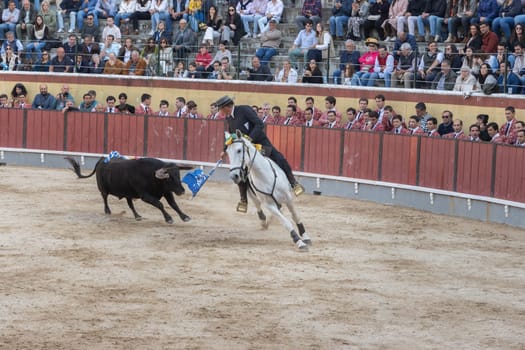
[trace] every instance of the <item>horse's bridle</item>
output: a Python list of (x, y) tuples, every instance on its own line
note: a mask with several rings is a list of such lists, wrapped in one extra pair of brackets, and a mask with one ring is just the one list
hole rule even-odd
[(236, 167), (230, 168), (230, 172), (237, 170), (239, 170), (242, 181), (246, 181), (247, 178), (254, 161), (257, 154), (257, 150), (256, 153), (255, 151), (253, 156), (250, 160), (249, 164), (245, 164), (245, 156), (247, 153), (249, 158), (250, 156), (249, 151), (245, 143), (242, 139), (237, 139), (232, 142), (233, 143), (242, 143), (243, 148), (241, 165)]

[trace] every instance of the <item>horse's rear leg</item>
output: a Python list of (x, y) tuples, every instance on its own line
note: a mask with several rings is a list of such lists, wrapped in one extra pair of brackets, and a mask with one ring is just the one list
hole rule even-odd
[(291, 221), (286, 218), (281, 212), (278, 208), (276, 204), (273, 203), (268, 206), (269, 211), (277, 217), (279, 218), (282, 224), (287, 230), (290, 234), (293, 241), (297, 248), (302, 251), (307, 251), (308, 247), (295, 230)]
[(306, 232), (303, 224), (299, 216), (296, 211), (293, 201), (288, 201), (287, 206), (291, 214), (293, 219), (296, 224), (299, 231), (299, 234), (302, 240), (305, 244), (310, 245), (312, 244), (311, 238), (309, 236)]

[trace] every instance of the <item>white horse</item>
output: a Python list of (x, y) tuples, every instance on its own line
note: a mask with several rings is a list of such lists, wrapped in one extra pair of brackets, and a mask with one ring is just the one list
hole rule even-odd
[[(268, 227), (272, 214), (280, 219), (281, 222), (290, 234), (297, 248), (302, 251), (307, 251), (311, 241), (295, 209), (293, 201), (295, 197), (292, 192), (290, 185), (284, 172), (277, 164), (270, 159), (262, 155), (251, 142), (238, 131), (234, 134), (225, 132), (226, 143), (227, 147), (226, 151), (230, 161), (230, 178), (237, 184), (242, 181), (248, 179), (250, 184), (248, 194), (251, 200), (256, 206), (258, 215), (264, 229)], [(287, 206), (299, 231), (299, 235), (295, 230), (292, 222), (281, 213), (280, 208), (283, 203)], [(261, 207), (262, 202), (270, 213), (267, 219)]]

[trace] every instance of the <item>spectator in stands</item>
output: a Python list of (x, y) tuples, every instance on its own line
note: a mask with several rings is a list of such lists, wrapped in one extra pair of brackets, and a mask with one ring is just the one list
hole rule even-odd
[(469, 135), (467, 139), (470, 141), (477, 142), (481, 141), (480, 137), (479, 139), (480, 130), (478, 125), (476, 124), (471, 124), (469, 128)]
[(218, 79), (227, 80), (233, 80), (237, 79), (237, 75), (236, 68), (232, 65), (231, 65), (229, 60), (227, 57), (223, 57), (221, 61), (221, 70)]
[(329, 23), (330, 31), (331, 35), (337, 40), (342, 40), (345, 35), (345, 29), (352, 10), (352, 4), (353, 0), (336, 0), (333, 7), (331, 11), (332, 15), (329, 19)]
[[(525, 86), (525, 56), (523, 47), (521, 43), (516, 43), (514, 47), (514, 64), (512, 70), (512, 71), (515, 75), (519, 77), (522, 86)], [(521, 93), (525, 93), (525, 89), (522, 89)]]
[(505, 143), (504, 137), (499, 133), (499, 128), (497, 123), (493, 122), (492, 122), (487, 125), (487, 132), (491, 139), (490, 140), (491, 143), (496, 143), (498, 144)]
[(86, 24), (81, 28), (79, 27), (81, 37), (84, 38), (88, 35), (92, 37), (95, 42), (98, 42), (100, 37), (100, 32), (99, 27), (94, 24), (94, 15), (89, 13), (86, 17)]
[(66, 106), (66, 102), (68, 101), (72, 101), (74, 105), (75, 102), (74, 97), (70, 92), (70, 88), (68, 84), (63, 84), (61, 90), (56, 96), (56, 110), (62, 110)]
[(104, 70), (105, 66), (105, 63), (103, 62), (98, 54), (93, 54), (91, 58), (91, 62), (89, 64), (88, 69), (88, 73), (93, 74), (102, 74)]
[(212, 5), (209, 9), (206, 18), (206, 26), (204, 35), (202, 39), (202, 44), (206, 44), (210, 47), (213, 46), (216, 39), (220, 38), (223, 19), (217, 11), (217, 7)]
[(220, 74), (221, 66), (221, 62), (219, 61), (215, 61), (209, 66), (213, 68), (212, 69), (210, 72), (208, 68), (208, 72), (207, 79), (218, 79), (218, 77)]
[(407, 41), (401, 45), (401, 54), (398, 61), (397, 65), (394, 70), (392, 74), (392, 79), (391, 83), (392, 87), (398, 87), (402, 85), (405, 88), (409, 88), (413, 85), (413, 81), (414, 73), (416, 65), (416, 56), (414, 50), (413, 52), (411, 46)]
[(269, 68), (268, 65), (262, 65), (258, 57), (254, 56), (253, 58), (252, 56), (252, 68), (248, 68), (248, 79), (246, 80), (253, 81), (272, 81), (273, 77)]
[(460, 69), (462, 65), (462, 59), (457, 48), (455, 44), (448, 44), (445, 46), (444, 59), (450, 60), (450, 64), (451, 68), (454, 72), (459, 72)]
[(290, 96), (287, 100), (287, 105), (292, 105), (296, 107), (296, 114), (297, 118), (301, 121), (304, 121), (304, 118), (302, 109), (298, 106), (297, 102), (297, 98), (294, 96)]
[(332, 110), (327, 112), (327, 122), (324, 127), (327, 128), (332, 129), (337, 128), (341, 128), (341, 127), (340, 123), (336, 120), (336, 115), (335, 111)]
[(62, 73), (72, 73), (73, 71), (74, 62), (70, 58), (66, 56), (63, 48), (59, 47), (56, 51), (56, 56), (52, 58), (49, 68), (49, 72)]
[[(253, 2), (250, 0), (245, 0), (237, 2), (237, 11), (240, 13), (246, 35), (249, 37), (253, 36), (254, 38), (258, 36), (257, 35), (259, 30), (258, 21), (265, 16), (268, 0), (253, 0)], [(253, 32), (250, 28), (250, 23), (253, 23)]]
[(124, 63), (120, 60), (119, 60), (115, 54), (116, 53), (111, 53), (108, 55), (108, 59), (105, 63), (104, 67), (103, 74), (115, 75), (119, 75), (123, 74), (125, 68)]
[[(455, 87), (457, 80), (457, 76), (455, 72), (451, 68), (449, 60), (446, 59), (441, 62), (441, 69), (439, 73), (438, 72), (431, 84), (431, 89), (436, 90), (445, 90), (452, 91)], [(463, 68), (468, 69), (468, 66)]]
[(77, 55), (76, 57), (75, 55), (74, 66), (74, 72), (77, 73), (88, 73), (89, 69), (89, 63), (92, 61), (84, 62), (83, 57), (82, 55)]
[(75, 107), (74, 103), (75, 102), (67, 100), (65, 106), (60, 110), (65, 113), (66, 112), (79, 111), (81, 110), (77, 107)]
[(420, 123), (420, 119), (417, 115), (413, 115), (409, 118), (408, 127), (409, 125), (409, 130), (411, 135), (420, 135), (424, 134), (424, 130), (421, 128)]
[(409, 0), (406, 12), (403, 16), (398, 17), (397, 23), (397, 27), (398, 33), (403, 31), (406, 24), (408, 28), (408, 34), (415, 38), (416, 32), (415, 34), (415, 29), (417, 22), (418, 16), (422, 14), (424, 10), (426, 5), (426, 1), (416, 0)]
[(479, 136), (482, 141), (490, 141), (490, 136), (489, 136), (487, 131), (487, 127), (489, 120), (489, 116), (486, 114), (478, 114), (476, 118), (476, 125), (478, 125), (480, 132), (479, 131)]
[(281, 107), (279, 106), (273, 106), (272, 109), (270, 119), (269, 117), (266, 121), (267, 124), (274, 124), (278, 125), (281, 124), (281, 123), (284, 118), (284, 117), (281, 113)]
[(15, 2), (11, 0), (8, 4), (8, 7), (2, 11), (2, 22), (0, 25), (0, 40), (4, 40), (6, 37), (5, 35), (7, 31), (15, 32), (17, 23), (19, 22), (20, 10), (16, 6)]
[(218, 110), (217, 104), (214, 102), (210, 104), (210, 112), (207, 117), (207, 119), (215, 120), (220, 119), (221, 119), (221, 116)]
[(346, 70), (346, 66), (349, 65), (353, 68), (352, 73), (359, 69), (359, 61), (360, 53), (355, 49), (355, 45), (354, 41), (349, 39), (345, 43), (345, 49), (340, 51), (339, 55), (340, 59), (339, 69), (334, 71), (333, 76), (333, 80), (334, 84), (342, 84), (341, 74)]
[(386, 37), (385, 41), (396, 41), (396, 33), (400, 32), (404, 33), (403, 28), (397, 28), (398, 19), (404, 18), (408, 5), (408, 0), (392, 0), (389, 7), (388, 16), (386, 20), (381, 25), (385, 33)]
[(126, 63), (123, 75), (129, 75), (144, 76), (147, 65), (147, 63), (144, 59), (140, 57), (139, 53), (137, 50), (133, 50), (131, 54), (131, 59)]
[(373, 35), (372, 31), (377, 32), (378, 37), (380, 41), (385, 40), (385, 33), (383, 29), (382, 25), (387, 18), (389, 14), (390, 2), (389, 0), (377, 0), (370, 3), (369, 14), (366, 19), (363, 25), (363, 31), (365, 37), (369, 37)]
[(158, 48), (153, 38), (151, 37), (147, 39), (147, 42), (140, 53), (140, 56), (145, 59), (145, 60), (148, 64), (150, 57), (158, 55)]
[(281, 31), (277, 27), (277, 21), (272, 18), (269, 22), (269, 29), (261, 34), (260, 38), (261, 42), (261, 46), (257, 50), (255, 55), (258, 57), (262, 65), (267, 65), (272, 58), (274, 56), (278, 54), (278, 50), (281, 43), (282, 35)]
[[(56, 40), (57, 24), (57, 15), (55, 10), (50, 9), (50, 5), (48, 0), (42, 2), (41, 8), (38, 14), (42, 16), (45, 24), (48, 29), (48, 36), (49, 40)], [(58, 46), (53, 44), (54, 47)]]
[(445, 138), (454, 139), (464, 140), (462, 139), (467, 139), (467, 137), (464, 132), (463, 129), (463, 121), (460, 119), (454, 119), (452, 123), (452, 125), (453, 131), (449, 133), (443, 134), (441, 135)]
[[(95, 6), (95, 10), (93, 11), (94, 17), (94, 21), (96, 26), (99, 26), (99, 18), (103, 18), (107, 19), (108, 17), (112, 17), (112, 19), (114, 19), (115, 13), (116, 15), (116, 1), (114, 0), (97, 0), (97, 2)], [(120, 42), (120, 36), (115, 36)]]
[(222, 31), (221, 36), (221, 42), (229, 43), (230, 41), (236, 46), (238, 45), (241, 39), (245, 34), (240, 14), (236, 12), (236, 8), (232, 6), (228, 6), (228, 13), (223, 23)]
[(467, 66), (462, 66), (460, 72), (460, 73), (456, 79), (453, 90), (456, 91), (460, 91), (465, 93), (464, 97), (470, 96), (471, 92), (477, 90), (477, 81), (474, 75), (471, 74), (470, 68), (466, 67)]
[(83, 96), (83, 100), (80, 104), (78, 109), (82, 112), (96, 112), (95, 107), (97, 104), (94, 100), (92, 95), (89, 93), (85, 93)]
[(310, 97), (306, 97), (305, 102), (306, 107), (312, 109), (313, 117), (316, 121), (320, 119), (323, 113), (320, 109), (315, 106), (315, 101), (313, 97), (309, 96)]
[(480, 90), (485, 94), (489, 95), (498, 91), (497, 80), (492, 73), (491, 67), (487, 63), (483, 63), (480, 68), (480, 73), (477, 80), (477, 85)]
[[(418, 38), (425, 38), (425, 25), (428, 24), (430, 30), (430, 34), (431, 40), (438, 42), (441, 41), (440, 30), (441, 32), (441, 25), (444, 19), (447, 6), (447, 0), (430, 0), (426, 2), (426, 6), (422, 13), (418, 16), (417, 20), (418, 28)], [(427, 41), (425, 40), (417, 40), (420, 41)]]
[(68, 33), (73, 33), (75, 30), (77, 14), (80, 10), (82, 4), (82, 0), (62, 0), (59, 5), (57, 2), (57, 18), (58, 28), (57, 32), (60, 33), (64, 32), (64, 15), (69, 15), (69, 28)]
[(302, 124), (303, 125), (306, 127), (315, 127), (320, 126), (319, 122), (314, 119), (313, 116), (313, 111), (311, 107), (307, 107), (303, 112), (305, 120)]
[(323, 75), (316, 61), (312, 59), (304, 71), (302, 79), (303, 84), (304, 83), (317, 84), (323, 84)]
[(489, 26), (499, 13), (499, 6), (497, 0), (480, 0), (478, 4), (477, 15), (471, 19), (471, 24), (478, 24), (484, 22), (488, 23)]
[[(124, 23), (128, 24), (130, 20), (131, 15), (135, 12), (136, 8), (136, 0), (122, 0), (120, 3), (118, 12), (115, 16), (115, 25), (120, 28), (123, 23)], [(129, 30), (127, 30), (127, 34), (129, 35)]]
[(206, 69), (212, 62), (212, 57), (210, 53), (209, 54), (207, 45), (204, 44), (199, 47), (199, 51), (195, 57), (195, 61), (197, 66), (197, 70), (199, 73), (199, 77), (205, 79), (206, 79), (208, 75), (208, 71)]
[(188, 64), (188, 68), (184, 73), (184, 74), (183, 78), (196, 79), (200, 77), (200, 73), (197, 70), (197, 66), (195, 62), (193, 61)]
[(290, 61), (286, 60), (283, 62), (283, 66), (282, 69), (278, 71), (277, 75), (275, 80), (278, 82), (296, 84), (298, 81), (298, 74), (296, 70), (292, 67)]
[[(427, 132), (427, 122), (430, 118), (434, 118), (427, 112), (426, 105), (424, 102), (419, 102), (415, 105), (415, 109), (416, 115), (420, 121), (420, 127), (424, 130), (422, 131)], [(437, 127), (437, 119), (436, 121), (436, 129)]]
[(434, 40), (428, 43), (428, 50), (422, 56), (418, 67), (418, 71), (416, 75), (416, 86), (424, 88), (428, 88), (429, 86), (435, 78), (439, 71), (439, 68), (444, 58), (443, 53), (438, 50), (437, 44)]
[(434, 138), (440, 138), (441, 136), (438, 131), (437, 126), (438, 128), (438, 123), (436, 118), (432, 117), (430, 119), (429, 117), (426, 123), (426, 136)]
[[(260, 118), (263, 122), (264, 123), (268, 123), (271, 119), (272, 118), (270, 104), (266, 102), (260, 107), (261, 112), (259, 115), (259, 109), (257, 106), (257, 112)], [(255, 106), (254, 109), (255, 111)]]
[(403, 123), (402, 116), (398, 115), (396, 115), (392, 117), (392, 128), (390, 131), (395, 134), (407, 135), (411, 133), (411, 131), (403, 126)]
[(272, 0), (268, 1), (265, 13), (265, 16), (259, 19), (258, 23), (261, 34), (268, 30), (269, 30), (269, 22), (272, 18), (278, 23), (280, 22), (284, 7), (282, 0)]
[(340, 124), (342, 117), (342, 115), (336, 108), (337, 99), (333, 96), (326, 96), (324, 100), (325, 102), (325, 112), (321, 114), (321, 115), (318, 120), (321, 126), (325, 126), (328, 122), (328, 112), (332, 111), (335, 113), (336, 119)]
[(16, 100), (20, 95), (24, 95), (27, 96), (28, 94), (27, 89), (24, 84), (20, 83), (16, 83), (11, 91), (10, 95), (12, 100), (12, 104), (14, 105), (16, 101)]
[(313, 27), (314, 26), (321, 21), (322, 17), (322, 5), (320, 0), (304, 0), (302, 8), (300, 14), (296, 17), (295, 21), (297, 25), (299, 31), (303, 30), (306, 26), (307, 23), (312, 23)]
[(128, 98), (126, 93), (122, 92), (123, 93), (120, 93), (118, 97), (119, 99), (119, 103), (116, 108), (117, 108), (119, 112), (127, 114), (134, 114), (135, 112), (135, 107), (131, 105), (127, 104), (127, 98)]
[(505, 38), (508, 42), (511, 36), (511, 32), (514, 26), (514, 17), (522, 13), (522, 7), (521, 0), (503, 0), (500, 7), (499, 12), (499, 17), (494, 18), (492, 25), (492, 30), (499, 38), (501, 41), (501, 32), (503, 32)]
[(187, 118), (194, 119), (202, 119), (203, 117), (203, 115), (198, 112), (198, 107), (196, 103), (192, 100), (191, 100), (187, 102), (187, 107), (188, 111)]
[(520, 44), (522, 45), (522, 48), (525, 47), (525, 35), (524, 28), (525, 24), (521, 23), (517, 23), (514, 28), (514, 29), (510, 38), (507, 42), (507, 46), (509, 50), (513, 50), (515, 45), (519, 43)]
[(105, 61), (109, 58), (109, 53), (114, 53), (116, 57), (119, 52), (121, 47), (120, 43), (117, 42), (116, 43), (112, 34), (108, 34), (104, 43), (100, 44), (101, 55), (100, 55), (102, 60)]
[(368, 86), (368, 80), (374, 68), (376, 59), (378, 55), (378, 40), (375, 38), (369, 38), (364, 42), (368, 49), (368, 51), (362, 55), (359, 59), (360, 67), (359, 71), (355, 72), (351, 84), (353, 86)]
[(106, 102), (105, 111), (107, 113), (117, 113), (118, 111), (118, 109), (116, 107), (116, 98), (113, 96), (111, 95), (106, 98)]
[(380, 45), (376, 59), (374, 64), (373, 71), (369, 76), (367, 86), (374, 86), (378, 79), (384, 79), (384, 87), (391, 87), (391, 78), (394, 68), (394, 57), (387, 50), (386, 45)]
[(106, 38), (110, 35), (112, 35), (116, 43), (120, 43), (121, 41), (121, 33), (120, 28), (115, 25), (114, 22), (114, 17), (110, 15), (110, 16), (107, 17), (106, 24), (103, 30), (102, 35), (102, 41), (106, 41)]
[(313, 29), (313, 22), (309, 19), (306, 20), (305, 28), (300, 31), (295, 39), (292, 47), (289, 52), (290, 62), (293, 67), (297, 69), (297, 59), (302, 58), (306, 63), (307, 59), (306, 56), (310, 48), (314, 47), (317, 43), (317, 37), (315, 32)]
[(517, 137), (516, 141), (514, 145), (518, 146), (519, 147), (525, 147), (525, 129), (519, 129), (521, 130), (517, 131)]
[(285, 117), (280, 125), (291, 126), (297, 126), (301, 124), (301, 120), (296, 116), (297, 108), (295, 105), (288, 105), (286, 108)]
[(514, 144), (516, 140), (516, 134), (515, 125), (517, 122), (515, 115), (515, 109), (512, 105), (505, 108), (505, 115), (506, 123), (501, 126), (500, 131), (501, 135), (505, 138), (506, 142), (510, 144)]
[(80, 45), (78, 45), (77, 40), (77, 38), (75, 34), (69, 34), (68, 37), (68, 41), (64, 43), (63, 43), (61, 47), (63, 47), (65, 52), (65, 55), (71, 59), (74, 60), (76, 55), (81, 51)]
[(490, 30), (490, 27), (488, 23), (484, 22), (482, 22), (479, 27), (481, 35), (481, 42), (482, 40), (481, 50), (486, 53), (491, 54), (495, 53), (497, 50), (497, 45), (499, 41), (498, 37), (495, 33)]
[(135, 34), (139, 34), (139, 20), (150, 20), (151, 18), (151, 14), (149, 10), (151, 6), (151, 0), (137, 0), (136, 2), (136, 6), (135, 11), (129, 18), (130, 22), (132, 23), (133, 29)]
[(199, 32), (199, 23), (203, 22), (205, 19), (206, 10), (203, 7), (203, 0), (189, 0), (187, 4), (188, 16), (188, 22), (191, 29), (195, 32)]
[(362, 126), (360, 122), (356, 119), (356, 112), (355, 108), (352, 107), (348, 107), (346, 111), (347, 120), (347, 124), (343, 125), (343, 129), (350, 130), (360, 130)]
[(100, 54), (101, 52), (100, 47), (98, 43), (94, 42), (94, 38), (92, 35), (89, 34), (85, 35), (84, 40), (80, 47), (80, 51), (82, 56), (83, 64), (84, 66), (88, 66), (91, 61), (91, 56), (94, 54)]
[(39, 89), (40, 93), (36, 95), (33, 101), (32, 106), (33, 109), (52, 110), (54, 110), (56, 105), (56, 100), (54, 96), (48, 93), (48, 88), (47, 84), (40, 84)]
[(368, 117), (366, 122), (363, 126), (362, 130), (376, 132), (384, 132), (384, 126), (383, 124), (379, 122), (378, 117), (379, 119), (379, 114), (375, 111), (368, 110)]
[(361, 41), (361, 27), (364, 23), (369, 13), (369, 8), (370, 6), (367, 0), (355, 0), (352, 4), (352, 11), (347, 24), (348, 28), (348, 33), (347, 38), (357, 41)]
[(413, 53), (417, 52), (418, 48), (417, 43), (414, 36), (406, 33), (407, 32), (399, 31), (393, 47), (392, 52), (396, 61), (399, 60), (400, 54), (401, 56), (401, 47), (404, 43), (408, 43), (410, 46)]
[(36, 18), (37, 12), (32, 5), (29, 0), (23, 0), (22, 6), (19, 17), (18, 23), (16, 26), (16, 37), (21, 40), (23, 40), (23, 34), (27, 35), (26, 36), (26, 41), (31, 40), (31, 33), (33, 32), (32, 28)]
[(13, 107), (9, 103), (7, 94), (3, 93), (1, 94), (0, 95), (0, 108), (9, 108)]
[(168, 101), (163, 99), (163, 100), (160, 101), (159, 106), (159, 112), (157, 112), (157, 115), (160, 116), (170, 116), (169, 109), (169, 103)]
[(331, 36), (329, 32), (324, 30), (321, 22), (316, 24), (315, 32), (317, 39), (317, 43), (314, 48), (309, 49), (306, 56), (308, 61), (313, 59), (317, 62), (321, 62), (329, 57), (334, 60), (335, 56), (334, 44)]
[[(161, 22), (165, 23), (170, 17), (169, 10), (169, 5), (168, 0), (152, 0), (149, 10), (151, 17), (151, 24), (152, 28), (148, 35), (152, 37), (154, 33), (158, 26)], [(204, 16), (202, 16), (201, 21), (204, 20)], [(156, 40), (156, 44), (160, 41)]]
[(497, 82), (499, 89), (499, 93), (517, 94), (521, 94), (521, 80), (517, 75), (513, 73), (509, 63), (507, 62), (502, 62), (499, 69), (498, 74)]
[(125, 40), (124, 46), (121, 47), (118, 54), (118, 58), (124, 63), (126, 63), (130, 60), (131, 56), (131, 52), (135, 50), (139, 51), (138, 50), (134, 45), (132, 39), (128, 37)]
[(364, 124), (365, 120), (365, 114), (369, 113), (368, 112), (368, 99), (364, 97), (361, 97), (358, 102), (359, 106), (359, 107), (356, 114), (356, 120), (357, 120), (362, 124)]
[[(454, 2), (449, 2), (447, 8), (448, 12), (446, 14), (445, 22), (447, 25), (449, 34), (445, 42), (450, 43), (462, 42), (467, 37), (470, 23), (472, 19), (477, 13), (477, 0), (459, 0)], [(462, 33), (458, 35), (458, 28), (461, 23)]]
[[(37, 15), (35, 22), (32, 28), (32, 35), (31, 33), (32, 40), (26, 47), (26, 58), (32, 62), (37, 61), (41, 59), (41, 50), (45, 48), (48, 44), (48, 27), (44, 24), (42, 15)], [(33, 56), (33, 50), (36, 55), (36, 60)]]
[(141, 96), (141, 103), (137, 106), (135, 108), (135, 114), (150, 115), (156, 114), (155, 113), (151, 106), (151, 100), (152, 96), (151, 95), (147, 93), (143, 93)]
[(184, 19), (179, 20), (179, 29), (174, 36), (173, 45), (174, 59), (179, 60), (185, 60), (189, 54), (194, 50), (196, 43), (196, 35), (194, 31), (187, 25), (187, 21)]
[(173, 22), (177, 22), (181, 20), (182, 19), (188, 20), (187, 5), (187, 1), (183, 0), (172, 0), (172, 2), (170, 6), (168, 11), (170, 15), (170, 19), (166, 22), (168, 22), (168, 27), (171, 32), (171, 28), (173, 28)]
[(439, 124), (438, 128), (438, 132), (441, 136), (454, 132), (453, 123), (453, 114), (452, 112), (448, 110), (444, 110), (442, 113), (442, 123)]
[(12, 106), (13, 108), (24, 109), (28, 109), (32, 108), (31, 103), (27, 101), (27, 97), (26, 94), (20, 94), (17, 98), (17, 99), (13, 101), (13, 105)]
[(48, 51), (46, 50), (42, 52), (42, 58), (33, 65), (33, 71), (44, 72), (49, 72), (50, 61), (50, 57)]
[(175, 100), (175, 116), (179, 118), (183, 118), (187, 116), (188, 110), (186, 105), (186, 101), (184, 97), (177, 97)]

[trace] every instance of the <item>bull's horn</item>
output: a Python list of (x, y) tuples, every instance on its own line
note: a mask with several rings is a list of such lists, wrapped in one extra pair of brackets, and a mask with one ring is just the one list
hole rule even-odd
[(155, 171), (155, 177), (159, 179), (165, 179), (169, 178), (169, 174), (166, 169), (167, 168), (161, 168)]

